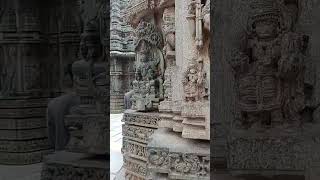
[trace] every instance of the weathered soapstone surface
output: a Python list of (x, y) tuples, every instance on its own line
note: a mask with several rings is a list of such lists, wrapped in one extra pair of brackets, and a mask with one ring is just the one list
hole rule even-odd
[[(168, 135), (168, 138), (174, 138), (177, 144), (186, 147), (196, 145), (191, 142), (205, 143), (205, 155), (200, 152), (194, 156), (201, 156), (199, 161), (206, 161), (203, 169), (208, 169), (209, 160), (209, 142), (204, 140), (210, 140), (209, 97), (209, 64), (208, 47), (209, 49), (207, 22), (209, 13), (210, 1), (198, 1), (191, 3), (183, 1), (166, 0), (158, 1), (142, 0), (138, 1), (130, 1), (126, 11), (126, 19), (136, 31), (136, 76), (133, 82), (132, 109), (124, 113), (123, 140), (124, 166), (126, 170), (126, 179), (180, 179), (194, 179), (200, 176), (204, 179), (209, 179), (209, 173), (202, 169), (198, 175), (195, 169), (181, 177), (176, 169), (169, 173), (170, 168), (158, 173), (159, 169), (151, 168), (150, 163), (150, 155), (147, 151), (147, 148), (161, 149), (157, 146), (153, 147), (149, 138), (153, 133), (160, 134), (155, 137), (155, 141), (162, 136)], [(185, 156), (183, 149), (167, 148), (174, 146), (169, 139), (160, 143), (161, 147), (174, 154), (182, 154), (176, 158), (176, 162)], [(168, 132), (164, 132), (164, 128), (169, 128)], [(168, 133), (174, 133), (169, 137)]]
[(56, 33), (46, 28), (53, 25), (47, 23), (46, 18), (50, 15), (51, 11), (41, 11), (44, 9), (50, 9), (52, 3), (43, 4), (36, 0), (32, 0), (27, 3), (20, 1), (13, 2), (5, 0), (1, 1), (0, 24), (0, 62), (1, 66), (0, 71), (1, 76), (0, 81), (0, 124), (1, 164), (16, 164), (20, 165), (41, 162), (43, 156), (49, 152), (50, 147), (48, 143), (46, 124), (46, 107), (48, 102), (51, 98), (56, 96), (56, 92), (60, 89), (59, 84), (59, 79), (55, 79), (52, 75), (59, 71), (56, 66), (50, 66), (53, 64), (59, 64), (59, 59), (54, 47), (51, 52), (49, 48), (58, 46), (57, 42), (52, 41), (52, 35)]
[(106, 160), (108, 156), (105, 156), (98, 158), (94, 156), (81, 153), (74, 153), (63, 151), (58, 152), (47, 156), (45, 160), (46, 162), (43, 168), (41, 176), (41, 180), (54, 180), (58, 179), (71, 180), (79, 179), (80, 180), (99, 180), (110, 179), (109, 168)]
[[(254, 176), (261, 178), (277, 179), (277, 175), (285, 177), (291, 175), (290, 179), (304, 179), (304, 169), (308, 167), (311, 162), (318, 161), (317, 153), (319, 147), (317, 139), (319, 138), (316, 112), (318, 108), (318, 89), (317, 76), (318, 63), (317, 41), (318, 33), (314, 30), (318, 28), (315, 22), (317, 18), (313, 18), (319, 7), (316, 2), (306, 1), (291, 1), (252, 1), (245, 2), (227, 1), (215, 1), (213, 21), (215, 43), (223, 46), (213, 46), (213, 59), (218, 59), (222, 61), (214, 61), (212, 67), (212, 78), (215, 83), (214, 90), (215, 95), (212, 100), (213, 115), (211, 127), (213, 127), (213, 146), (211, 147), (212, 165), (215, 169), (225, 169), (233, 175)], [(271, 22), (280, 22), (282, 28), (272, 34), (261, 34), (262, 29), (260, 25), (264, 23), (267, 18)], [(279, 46), (280, 52), (274, 51), (275, 46)], [(245, 14), (253, 10), (251, 14)], [(278, 76), (273, 76), (275, 72)], [(227, 14), (226, 9), (230, 10)]]
[(128, 4), (128, 0), (112, 0), (111, 3), (110, 17), (112, 22), (110, 28), (110, 83), (110, 107), (111, 113), (118, 113), (123, 112), (124, 108), (124, 96), (126, 92), (129, 92), (132, 88), (131, 82), (134, 80), (134, 63), (135, 59), (134, 46), (134, 35), (132, 27), (126, 23), (123, 19), (123, 12)]
[(152, 136), (147, 148), (148, 154), (148, 168), (149, 172), (148, 177), (150, 179), (155, 179), (158, 175), (167, 176), (166, 179), (205, 179), (210, 180), (210, 144), (205, 141), (192, 140), (180, 137), (178, 132), (173, 132), (169, 129), (161, 128), (156, 131)]
[(158, 122), (160, 121), (159, 114), (155, 112), (144, 113), (133, 110), (126, 110), (122, 121), (126, 124), (123, 124), (123, 128), (122, 132), (123, 136), (123, 140), (122, 153), (124, 157), (124, 161), (125, 175), (126, 179), (146, 179), (147, 167), (147, 144), (151, 135), (155, 131), (158, 126)]

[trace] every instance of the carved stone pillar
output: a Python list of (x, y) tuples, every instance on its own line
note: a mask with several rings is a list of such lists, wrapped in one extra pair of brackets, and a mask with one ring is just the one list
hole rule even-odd
[(48, 58), (47, 54), (48, 48), (45, 36), (46, 34), (42, 17), (49, 15), (42, 12), (38, 1), (34, 0), (27, 2), (17, 0), (15, 1), (2, 1), (0, 17), (0, 55), (1, 59), (0, 82), (0, 132), (1, 136), (0, 145), (0, 162), (3, 164), (16, 164), (21, 165), (41, 162), (43, 156), (49, 152), (49, 146), (47, 137), (46, 118), (46, 109), (51, 90), (46, 83), (48, 75), (45, 62)]

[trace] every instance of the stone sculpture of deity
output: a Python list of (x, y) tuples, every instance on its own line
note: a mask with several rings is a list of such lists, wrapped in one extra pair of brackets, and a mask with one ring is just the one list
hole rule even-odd
[(304, 64), (304, 54), (307, 38), (304, 36), (291, 30), (286, 29), (281, 25), (288, 19), (283, 19), (280, 8), (280, 4), (272, 0), (254, 0), (251, 4), (251, 12), (248, 25), (249, 33), (245, 48), (235, 50), (231, 61), (230, 62), (235, 74), (235, 78), (237, 86), (238, 98), (239, 117), (242, 127), (254, 127), (263, 125), (270, 126), (275, 126), (292, 122), (299, 122), (301, 112), (304, 108), (304, 94), (303, 90)]
[(205, 84), (206, 75), (203, 69), (203, 62), (201, 59), (196, 61), (191, 62), (186, 71), (185, 72), (183, 81), (184, 95), (185, 101), (190, 102), (195, 101), (199, 101), (203, 100), (207, 97), (206, 82)]
[(102, 92), (100, 87), (102, 82), (105, 78), (106, 70), (106, 64), (101, 60), (102, 54), (102, 47), (100, 41), (100, 37), (98, 33), (96, 25), (97, 23), (93, 20), (86, 25), (85, 30), (81, 37), (80, 48), (81, 59), (73, 63), (72, 68), (73, 73), (74, 77), (74, 87), (76, 91), (77, 95), (79, 95), (81, 100), (81, 106), (86, 107), (81, 109), (86, 112), (92, 109), (96, 114), (97, 106), (97, 102), (101, 100), (100, 96)]
[(163, 98), (163, 82), (164, 66), (164, 62), (163, 55), (160, 49), (161, 42), (161, 34), (157, 32), (154, 25), (150, 23), (142, 21), (138, 26), (136, 30), (136, 34), (138, 38), (136, 44), (136, 48), (135, 50), (137, 54), (135, 78), (133, 85), (134, 93), (131, 99), (132, 101), (132, 109), (140, 111), (147, 111), (156, 109), (159, 103)]

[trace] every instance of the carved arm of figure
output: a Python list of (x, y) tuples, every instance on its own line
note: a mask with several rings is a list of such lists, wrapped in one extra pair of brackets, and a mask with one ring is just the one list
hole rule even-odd
[(232, 58), (229, 61), (229, 63), (234, 71), (235, 71), (235, 73), (243, 72), (248, 68), (249, 60), (249, 56), (244, 53), (238, 50), (233, 50), (232, 54)]
[(285, 34), (282, 40), (281, 49), (281, 58), (278, 63), (280, 76), (287, 79), (294, 79), (304, 68), (304, 56), (303, 52), (304, 44), (303, 37), (298, 34), (290, 32), (290, 33)]

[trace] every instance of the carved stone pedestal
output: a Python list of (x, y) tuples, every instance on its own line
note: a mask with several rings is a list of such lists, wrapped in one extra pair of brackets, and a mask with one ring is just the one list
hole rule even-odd
[(67, 147), (70, 151), (74, 152), (83, 153), (104, 154), (108, 153), (108, 151), (106, 143), (109, 139), (108, 127), (110, 122), (106, 121), (106, 117), (102, 114), (91, 114), (87, 115), (70, 115), (66, 116), (66, 122), (67, 126), (72, 127), (78, 127), (78, 129), (74, 128), (74, 130), (70, 130), (71, 138)]
[(69, 180), (81, 179), (90, 180), (101, 180), (110, 179), (107, 157), (102, 158), (98, 156), (79, 153), (74, 153), (61, 151), (47, 157), (46, 157), (41, 176), (41, 180), (54, 180), (58, 179)]
[(278, 176), (285, 175), (304, 176), (306, 169), (312, 161), (319, 160), (319, 134), (317, 131), (317, 127), (309, 127), (306, 126), (302, 127), (284, 127), (265, 129), (261, 129), (255, 128), (247, 130), (233, 130), (230, 137), (228, 139), (229, 154), (228, 159), (228, 167), (232, 175), (252, 175), (259, 174), (262, 176)]
[(126, 170), (125, 175), (126, 179), (133, 180), (146, 179), (147, 167), (147, 151), (146, 147), (150, 137), (158, 126), (159, 117), (159, 113), (145, 113), (137, 112), (132, 110), (128, 110), (124, 113), (123, 122), (126, 122), (123, 126), (123, 144), (122, 151), (124, 158), (124, 166)]
[(148, 179), (157, 179), (159, 176), (163, 179), (186, 179), (191, 180), (195, 179), (204, 180), (210, 180), (210, 141), (204, 141), (194, 140), (182, 138), (180, 133), (173, 132), (172, 130), (165, 128), (160, 128), (151, 136), (151, 140), (148, 144), (148, 171)]
[(47, 135), (46, 121), (45, 117), (46, 105), (48, 101), (48, 98), (13, 97), (9, 98), (1, 98), (0, 101), (0, 160), (1, 164), (20, 165), (37, 163), (42, 161), (42, 157), (49, 152), (49, 145)]

